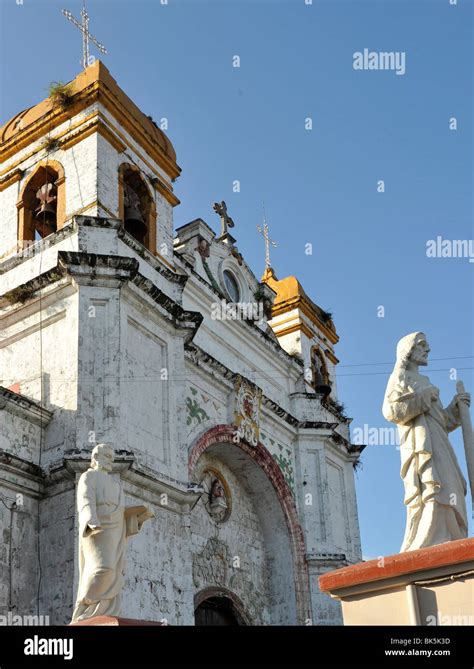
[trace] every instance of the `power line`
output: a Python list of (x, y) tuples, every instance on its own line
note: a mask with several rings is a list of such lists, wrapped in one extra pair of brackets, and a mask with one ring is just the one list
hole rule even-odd
[[(364, 372), (352, 374), (341, 374), (337, 375), (337, 379), (344, 377), (351, 376), (357, 376), (378, 375), (382, 375), (387, 376), (392, 372), (386, 371), (384, 372)], [(452, 368), (442, 368), (440, 369), (427, 369), (428, 373), (438, 372), (442, 372), (451, 371)], [(470, 370), (474, 369), (474, 367), (457, 367), (455, 371), (464, 370)]]
[[(387, 364), (393, 365), (396, 363), (393, 360), (389, 362), (364, 363), (355, 364), (337, 365), (338, 368), (355, 367), (370, 366), (389, 365)], [(474, 358), (474, 356), (456, 356), (458, 357), (451, 356), (453, 357), (439, 358), (430, 358), (431, 361), (441, 361), (450, 360), (465, 359), (469, 359)]]
[[(201, 374), (174, 375), (169, 373), (166, 379), (159, 375), (135, 376), (133, 378), (125, 376), (112, 376), (103, 378), (99, 380), (94, 377), (74, 377), (66, 378), (62, 376), (56, 378), (51, 376), (49, 378), (49, 382), (74, 383), (91, 384), (125, 382), (135, 383), (158, 382), (168, 383), (170, 381), (180, 382), (196, 378), (200, 378)], [(269, 380), (288, 379), (289, 376), (275, 375), (271, 374), (272, 370), (236, 370), (234, 373), (260, 380)], [(336, 375), (336, 380), (343, 377), (354, 376), (381, 375), (387, 376), (391, 374), (391, 370), (379, 372), (362, 372)], [(427, 373), (444, 372), (449, 372), (453, 368), (447, 368), (431, 369), (427, 368)], [(456, 371), (469, 370), (474, 369), (474, 367), (456, 367)], [(269, 374), (263, 376), (255, 372), (264, 372), (269, 371)]]

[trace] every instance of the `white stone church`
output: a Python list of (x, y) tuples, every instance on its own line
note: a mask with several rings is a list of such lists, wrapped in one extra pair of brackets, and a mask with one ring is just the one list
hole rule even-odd
[(260, 281), (249, 268), (234, 239), (244, 221), (233, 223), (222, 202), (209, 215), (220, 228), (218, 233), (200, 218), (173, 230), (173, 208), (180, 203), (172, 188), (181, 171), (172, 144), (163, 131), (130, 100), (98, 60), (67, 86), (57, 88), (47, 99), (16, 115), (0, 129), (0, 615), (47, 614), (52, 625), (70, 622), (78, 579), (76, 483), (89, 464), (93, 444), (109, 441), (115, 448), (114, 475), (121, 477), (129, 504), (147, 504), (155, 515), (129, 543), (122, 612), (124, 617), (182, 625), (324, 625), (341, 623), (339, 605), (318, 590), (318, 574), (361, 560), (354, 471), (362, 447), (350, 444), (349, 422), (337, 397), (335, 351), (338, 338), (331, 315), (314, 303), (294, 276), (279, 280), (268, 265)]

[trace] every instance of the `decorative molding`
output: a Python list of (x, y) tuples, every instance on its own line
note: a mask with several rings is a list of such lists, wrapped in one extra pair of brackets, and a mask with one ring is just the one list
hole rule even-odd
[[(133, 452), (126, 450), (117, 450), (112, 472), (120, 474), (121, 479), (143, 490), (152, 497), (152, 502), (161, 506), (160, 496), (165, 494), (174, 502), (181, 506), (192, 505), (200, 496), (202, 492), (192, 492), (188, 490), (188, 482), (181, 481), (157, 472), (153, 469), (138, 463)], [(86, 449), (75, 449), (66, 453), (63, 459), (50, 468), (48, 483), (56, 483), (61, 480), (78, 476), (90, 467), (91, 450)]]
[(101, 285), (115, 287), (120, 287), (124, 283), (133, 279), (138, 271), (139, 265), (138, 261), (134, 258), (123, 256), (98, 254), (70, 251), (58, 251), (58, 266), (63, 272), (71, 275), (78, 283), (88, 285)]
[(323, 349), (323, 351), (326, 356), (333, 364), (337, 365), (340, 361), (330, 349)]
[(18, 249), (18, 245), (14, 250), (16, 255), (8, 256), (3, 262), (0, 257), (0, 275), (6, 272), (24, 262), (48, 248), (60, 242), (64, 239), (77, 232), (77, 227), (74, 220), (55, 233), (35, 242), (29, 243), (25, 249)]
[(169, 314), (168, 319), (172, 321), (175, 327), (181, 329), (188, 331), (185, 341), (185, 345), (189, 344), (193, 339), (203, 320), (202, 314), (198, 312), (186, 310), (157, 287), (153, 282), (142, 275), (138, 273), (132, 278), (131, 282), (151, 298), (155, 303)]
[(13, 184), (19, 181), (23, 178), (24, 174), (23, 170), (17, 168), (10, 172), (10, 167), (8, 173), (0, 179), (0, 192), (4, 190)]
[(124, 152), (126, 148), (126, 144), (122, 141), (104, 121), (103, 115), (99, 113), (99, 122), (97, 128), (98, 134), (102, 136), (119, 154)]
[(34, 499), (41, 499), (43, 495), (44, 477), (45, 475), (42, 469), (37, 465), (20, 457), (0, 449), (0, 483), (3, 487), (8, 488), (17, 493), (25, 494)]
[(156, 175), (151, 181), (154, 188), (174, 207), (180, 204), (180, 200), (161, 179)]
[(332, 423), (333, 422), (315, 421), (300, 421), (297, 426), (301, 429), (317, 429), (334, 430), (339, 424), (338, 422)]
[(37, 403), (23, 395), (14, 392), (0, 385), (0, 410), (5, 410), (12, 414), (20, 417), (38, 426), (47, 426), (53, 417), (53, 412), (42, 407)]
[(292, 325), (286, 327), (280, 330), (278, 330), (279, 325), (276, 325), (272, 328), (275, 334), (278, 338), (292, 333), (301, 331), (310, 339), (314, 338), (315, 334), (303, 321), (299, 320), (298, 322)]
[(309, 566), (310, 567), (336, 569), (351, 564), (345, 553), (306, 553), (306, 560)]
[(66, 277), (66, 269), (58, 265), (43, 273), (3, 294), (0, 298), (0, 309), (17, 303), (22, 304), (34, 297), (37, 292), (45, 287)]

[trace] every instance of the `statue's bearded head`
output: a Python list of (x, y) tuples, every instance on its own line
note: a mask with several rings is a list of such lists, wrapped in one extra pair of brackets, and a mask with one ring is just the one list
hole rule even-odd
[(104, 470), (102, 471), (110, 472), (112, 469), (114, 458), (114, 451), (113, 447), (109, 444), (105, 443), (100, 443), (95, 446), (92, 451), (91, 458), (91, 467), (95, 469)]
[(424, 366), (428, 364), (428, 354), (430, 350), (425, 334), (421, 332), (416, 332), (405, 336), (398, 342), (397, 349), (397, 364), (402, 368), (406, 368), (406, 367), (410, 361), (418, 365), (422, 365)]

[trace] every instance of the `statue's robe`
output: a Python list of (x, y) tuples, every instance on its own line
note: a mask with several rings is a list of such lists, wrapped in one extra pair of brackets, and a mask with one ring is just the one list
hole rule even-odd
[[(73, 614), (72, 623), (95, 616), (104, 615), (118, 616), (120, 612), (127, 537), (139, 530), (136, 517), (126, 518), (123, 489), (121, 483), (106, 472), (91, 468), (79, 478), (77, 493), (79, 536), (79, 583), (75, 609)], [(91, 530), (90, 525), (100, 525), (100, 530)]]
[(460, 426), (460, 416), (457, 407), (444, 409), (439, 399), (431, 401), (433, 387), (428, 378), (417, 373), (404, 372), (403, 378), (393, 373), (388, 384), (383, 406), (383, 413), (386, 419), (397, 424), (400, 438), (401, 472), (405, 490), (404, 502), (407, 508), (407, 524), (401, 552), (426, 547), (467, 536), (467, 517), (465, 501), (467, 486), (453, 449), (448, 438), (448, 433)]

